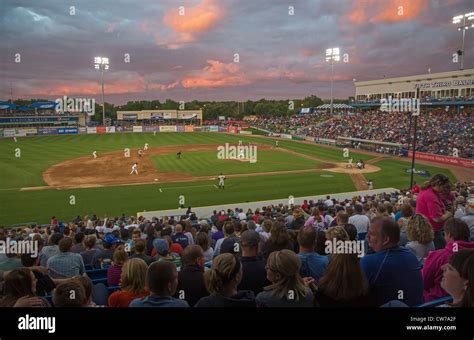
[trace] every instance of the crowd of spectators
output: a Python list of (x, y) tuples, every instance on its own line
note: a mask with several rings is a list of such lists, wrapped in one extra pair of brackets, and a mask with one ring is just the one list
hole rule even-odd
[[(385, 142), (397, 143), (407, 146), (411, 143), (409, 129), (410, 124), (409, 113), (385, 112), (375, 110), (360, 113), (336, 115), (332, 117), (318, 114), (310, 115), (299, 115), (288, 117), (259, 117), (252, 125), (275, 132), (280, 133), (293, 129), (297, 135), (303, 135), (318, 138), (336, 139), (340, 137), (350, 137)], [(474, 157), (474, 147), (472, 143), (474, 139), (473, 120), (472, 112), (464, 111), (459, 113), (440, 111), (420, 113), (417, 124), (417, 151), (453, 156), (458, 153), (458, 157), (470, 158)]]
[[(214, 212), (208, 219), (199, 218), (190, 207), (184, 216), (146, 219), (125, 216), (101, 219), (94, 216), (77, 217), (69, 223), (63, 223), (53, 216), (50, 226), (43, 228), (33, 225), (18, 228), (0, 229), (0, 240), (11, 244), (29, 240), (38, 243), (38, 257), (31, 253), (17, 254), (0, 254), (0, 307), (78, 307), (82, 306), (137, 307), (371, 307), (398, 305), (413, 306), (450, 295), (452, 300), (447, 307), (474, 307), (474, 188), (471, 183), (452, 184), (445, 175), (435, 175), (421, 186), (400, 192), (360, 196), (342, 200), (331, 198), (305, 201), (300, 205), (271, 205), (245, 211), (239, 208)], [(105, 269), (108, 286), (119, 286), (111, 295), (103, 283), (93, 284), (88, 275), (89, 269)]]

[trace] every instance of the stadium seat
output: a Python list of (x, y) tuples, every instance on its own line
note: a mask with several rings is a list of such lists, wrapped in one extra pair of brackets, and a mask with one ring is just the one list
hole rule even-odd
[(92, 280), (104, 278), (108, 277), (107, 276), (107, 269), (92, 269), (94, 270), (86, 271), (86, 273), (89, 277)]
[(92, 279), (92, 284), (95, 285), (99, 283), (102, 283), (107, 286), (107, 277), (102, 277), (104, 278), (100, 278)]
[(111, 286), (107, 287), (107, 288), (109, 295), (116, 291), (121, 289), (121, 287), (117, 285), (118, 286)]
[(367, 233), (368, 232), (364, 232), (362, 233), (358, 233), (358, 240), (365, 240)]
[(93, 270), (93, 269), (92, 265), (87, 264), (86, 266), (85, 264), (85, 269), (86, 271), (90, 271)]
[(51, 305), (51, 306), (55, 306), (53, 304), (53, 296), (51, 295), (47, 295), (42, 298), (46, 299)]
[(427, 302), (417, 306), (415, 306), (419, 308), (436, 307), (448, 302), (452, 302), (453, 299), (452, 296), (446, 296), (433, 301)]

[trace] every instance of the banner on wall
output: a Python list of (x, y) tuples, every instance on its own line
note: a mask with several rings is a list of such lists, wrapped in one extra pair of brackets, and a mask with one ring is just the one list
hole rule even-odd
[(96, 127), (87, 127), (87, 133), (90, 134), (96, 134)]
[(185, 126), (183, 125), (177, 125), (176, 127), (176, 131), (179, 132), (185, 132)]
[(79, 127), (79, 133), (86, 133), (87, 131), (86, 127)]
[(37, 133), (37, 128), (24, 128), (24, 130), (27, 136), (28, 135), (36, 135)]
[(247, 135), (251, 135), (252, 133), (252, 131), (248, 131), (243, 130), (239, 131), (240, 134)]
[(144, 126), (143, 129), (144, 132), (159, 132), (159, 126)]
[(288, 134), (281, 134), (280, 137), (283, 138), (288, 139), (292, 139), (292, 136)]
[(177, 130), (176, 131), (176, 126), (160, 126), (160, 132), (176, 132)]
[(233, 133), (233, 134), (237, 133), (237, 128), (234, 126), (228, 126), (227, 128), (227, 132), (229, 133)]
[(198, 114), (196, 113), (182, 112), (178, 112), (177, 118), (180, 119), (184, 120), (187, 119), (196, 119), (198, 118)]
[(227, 132), (227, 127), (223, 126), (219, 126), (218, 128), (218, 132)]
[(38, 135), (49, 135), (56, 134), (58, 133), (58, 129), (56, 128), (38, 128)]
[(106, 133), (115, 133), (116, 131), (116, 130), (115, 126), (107, 126), (106, 129)]
[(6, 137), (14, 137), (16, 133), (15, 130), (16, 129), (4, 129), (3, 136)]
[[(416, 152), (416, 159), (430, 161), (443, 164), (448, 164), (455, 165), (467, 168), (474, 168), (474, 160), (462, 158), (447, 156), (421, 152)], [(413, 153), (410, 150), (408, 153), (408, 157), (412, 157)]]
[(60, 134), (77, 134), (78, 132), (78, 128), (57, 128), (57, 133)]
[(185, 128), (185, 132), (194, 132), (194, 126), (192, 125), (186, 125)]
[(96, 133), (98, 134), (102, 134), (106, 133), (106, 127), (104, 126), (97, 126), (96, 129)]
[(16, 136), (21, 137), (27, 136), (26, 135), (26, 133), (24, 129), (20, 128), (21, 129), (16, 129)]
[(205, 131), (204, 126), (194, 126), (193, 129), (194, 132), (206, 132), (209, 130)]
[(133, 126), (133, 130), (131, 131), (136, 132), (143, 132), (143, 127), (141, 126)]

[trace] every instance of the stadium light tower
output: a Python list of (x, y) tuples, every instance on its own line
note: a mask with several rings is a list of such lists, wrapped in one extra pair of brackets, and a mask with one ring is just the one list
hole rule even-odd
[(102, 96), (102, 101), (103, 121), (104, 126), (105, 124), (105, 109), (104, 88), (104, 72), (108, 70), (109, 68), (109, 59), (105, 57), (95, 57), (94, 60), (94, 65), (95, 69), (101, 71), (101, 76)]
[(472, 29), (474, 26), (474, 12), (470, 12), (462, 15), (460, 15), (453, 17), (452, 22), (453, 24), (458, 25), (457, 29), (462, 32), (462, 39), (461, 50), (458, 51), (458, 55), (462, 56), (461, 57), (461, 63), (460, 70), (463, 70), (464, 64), (463, 66), (464, 58), (464, 52), (465, 34), (467, 30), (471, 27)]
[(337, 46), (336, 48), (332, 48), (326, 49), (326, 62), (330, 62), (331, 66), (331, 89), (330, 110), (331, 116), (333, 113), (333, 83), (334, 67), (334, 63), (340, 61), (340, 50)]

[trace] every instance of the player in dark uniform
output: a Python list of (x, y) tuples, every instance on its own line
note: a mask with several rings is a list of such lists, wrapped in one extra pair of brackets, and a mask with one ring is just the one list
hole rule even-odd
[(180, 151), (176, 154), (177, 158), (177, 159), (181, 159), (181, 156), (182, 152)]

